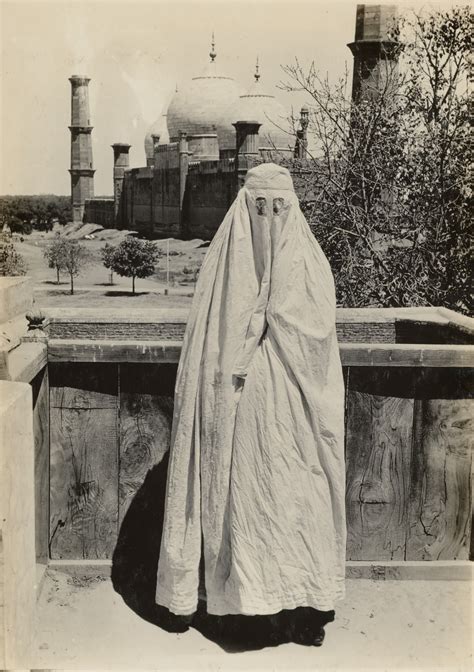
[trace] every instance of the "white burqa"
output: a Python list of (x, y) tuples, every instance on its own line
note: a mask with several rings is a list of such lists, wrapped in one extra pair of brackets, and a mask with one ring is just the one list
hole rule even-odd
[(345, 539), (345, 475), (343, 437), (343, 381), (335, 329), (335, 293), (332, 272), (301, 211), (288, 170), (273, 164), (264, 164), (248, 171), (246, 180), (213, 239), (201, 269), (185, 335), (177, 376), (164, 525), (158, 569), (156, 601), (176, 614), (190, 614), (197, 610), (200, 556), (204, 559), (207, 612), (213, 614), (270, 614), (302, 606), (331, 610), (344, 593)]

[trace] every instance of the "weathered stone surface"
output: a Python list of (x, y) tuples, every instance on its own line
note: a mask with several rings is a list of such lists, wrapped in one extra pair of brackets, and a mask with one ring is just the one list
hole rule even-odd
[(104, 227), (99, 223), (89, 223), (82, 225), (78, 230), (70, 232), (67, 237), (71, 240), (81, 240), (90, 235), (101, 231)]
[(80, 224), (83, 220), (85, 200), (94, 196), (94, 174), (92, 152), (91, 132), (88, 89), (90, 78), (74, 75), (69, 80), (71, 84), (71, 124), (70, 128), (71, 136), (71, 163), (70, 167), (71, 181), (71, 195), (73, 215), (73, 221)]
[(4, 323), (24, 314), (29, 311), (32, 305), (33, 298), (31, 278), (22, 276), (23, 277), (0, 277), (0, 324)]
[(0, 523), (3, 545), (3, 621), (0, 625), (5, 637), (3, 648), (0, 652), (0, 669), (31, 668), (30, 656), (34, 630), (34, 620), (36, 600), (35, 588), (36, 582), (35, 543), (34, 458), (32, 395), (30, 384), (0, 381)]

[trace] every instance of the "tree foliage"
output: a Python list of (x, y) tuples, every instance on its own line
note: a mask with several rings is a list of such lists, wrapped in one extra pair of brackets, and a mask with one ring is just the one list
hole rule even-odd
[(66, 273), (68, 273), (70, 280), (70, 293), (74, 294), (74, 278), (81, 273), (90, 262), (91, 260), (91, 255), (85, 246), (80, 244), (76, 241), (72, 241), (66, 240), (64, 247), (64, 256), (63, 267)]
[(20, 196), (14, 196), (8, 195), (0, 197), (0, 222), (8, 224), (12, 232), (27, 234), (34, 230), (51, 230), (54, 223), (65, 224), (72, 219), (71, 200), (69, 196), (58, 196), (52, 195)]
[(471, 46), (472, 20), (469, 8), (457, 7), (448, 11), (436, 11), (428, 15), (410, 15), (393, 27), (392, 38), (404, 46), (398, 60), (385, 59), (382, 83), (375, 95), (361, 96), (359, 100), (350, 100), (348, 73), (334, 85), (319, 75), (314, 64), (306, 71), (298, 62), (284, 68), (288, 77), (287, 90), (304, 90), (311, 100), (309, 128), (317, 142), (311, 159), (293, 165), (308, 218), (315, 234), (330, 259), (335, 274), (339, 304), (347, 306), (383, 306), (442, 305), (465, 312), (470, 310), (469, 274), (472, 227), (469, 214), (472, 198), (468, 170), (473, 158), (469, 141), (468, 60)]
[(111, 286), (113, 283), (113, 266), (114, 256), (116, 251), (116, 247), (107, 243), (106, 243), (104, 247), (101, 249), (100, 254), (102, 262), (105, 268), (109, 270), (110, 282)]
[(116, 247), (112, 256), (110, 268), (121, 276), (132, 278), (132, 291), (135, 295), (135, 279), (149, 277), (154, 273), (157, 260), (161, 256), (161, 252), (153, 242), (128, 236)]
[(68, 240), (58, 236), (52, 243), (45, 248), (44, 252), (44, 256), (50, 268), (55, 268), (57, 273), (57, 281), (59, 284), (59, 276), (60, 272), (64, 272), (69, 275), (70, 283), (70, 293), (74, 295), (74, 278), (80, 274), (91, 260), (91, 255), (85, 246), (80, 244), (74, 240)]
[(56, 281), (58, 285), (60, 281), (60, 273), (63, 268), (63, 246), (64, 240), (58, 236), (57, 238), (44, 249), (43, 254), (45, 259), (48, 264), (48, 267), (56, 270), (57, 277)]
[(2, 239), (0, 242), (0, 276), (20, 276), (25, 275), (27, 270), (26, 263), (21, 254), (17, 252), (14, 245), (11, 241)]

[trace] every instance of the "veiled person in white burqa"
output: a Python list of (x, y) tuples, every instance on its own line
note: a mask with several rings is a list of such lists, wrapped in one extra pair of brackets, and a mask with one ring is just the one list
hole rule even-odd
[(156, 602), (176, 615), (189, 616), (198, 611), (198, 599), (208, 615), (265, 615), (275, 631), (283, 624), (294, 642), (316, 645), (322, 644), (325, 623), (334, 620), (334, 604), (345, 595), (345, 527), (344, 386), (335, 326), (335, 287), (330, 267), (300, 208), (289, 171), (269, 162), (248, 170), (244, 183), (210, 245), (199, 275), (178, 367), (163, 529), (157, 579)]

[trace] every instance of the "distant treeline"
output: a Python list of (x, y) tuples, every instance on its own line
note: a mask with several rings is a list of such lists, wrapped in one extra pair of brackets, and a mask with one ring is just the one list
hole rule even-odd
[(52, 194), (30, 196), (0, 196), (0, 230), (6, 222), (13, 232), (28, 234), (33, 230), (50, 231), (55, 223), (64, 224), (72, 220), (71, 196), (59, 196)]

